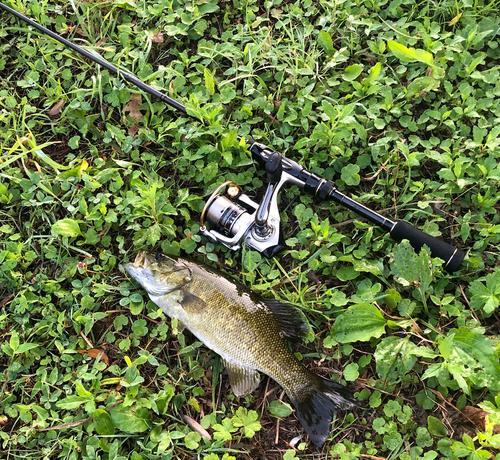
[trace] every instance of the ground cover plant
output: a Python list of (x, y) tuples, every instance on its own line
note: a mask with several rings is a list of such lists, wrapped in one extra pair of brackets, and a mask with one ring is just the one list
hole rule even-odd
[[(185, 103), (194, 118), (183, 116), (2, 12), (0, 22), (0, 458), (134, 460), (204, 458), (210, 460), (239, 458), (446, 459), (500, 459), (500, 293), (498, 189), (500, 148), (499, 5), (494, 1), (255, 1), (130, 0), (111, 2), (16, 1), (12, 7)], [(303, 310), (311, 326), (303, 342), (290, 344), (304, 366), (356, 389), (362, 404), (354, 414), (340, 414), (322, 451), (308, 444), (279, 386), (265, 378), (256, 393), (239, 400), (232, 395), (219, 358), (161, 314), (140, 289), (126, 277), (121, 264), (133, 260), (139, 248), (190, 257), (223, 270), (265, 296), (290, 301)], [(236, 135), (255, 138), (335, 183), (339, 189), (387, 216), (404, 220), (467, 251), (468, 255), (460, 273), (450, 274), (425, 249), (416, 254), (406, 242), (395, 244), (389, 236), (335, 203), (319, 202), (292, 186), (282, 194), (280, 206), (287, 250), (270, 260), (253, 251), (231, 252), (199, 236), (199, 216), (206, 198), (223, 180), (234, 180), (258, 199), (264, 191), (264, 176)], [(195, 117), (210, 121), (208, 128)]]

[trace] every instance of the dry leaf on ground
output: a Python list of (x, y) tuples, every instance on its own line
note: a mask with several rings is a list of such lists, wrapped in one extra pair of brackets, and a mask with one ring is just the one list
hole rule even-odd
[(197, 432), (204, 438), (211, 441), (211, 437), (209, 433), (196, 421), (190, 417), (186, 415), (183, 415), (183, 418), (186, 423), (190, 426), (190, 428)]
[(100, 355), (98, 354), (102, 354), (101, 359), (102, 361), (106, 363), (108, 367), (110, 363), (109, 358), (103, 350), (99, 349), (96, 349), (92, 348), (94, 349), (84, 350), (78, 350), (78, 353), (82, 354), (86, 354), (90, 357), (95, 359)]
[(159, 43), (163, 42), (164, 38), (163, 34), (160, 29), (160, 31), (151, 36), (153, 42), (155, 43)]
[(63, 106), (64, 102), (63, 98), (53, 105), (51, 109), (47, 112), (48, 116), (53, 117), (54, 117), (60, 114), (62, 106)]
[(142, 113), (138, 109), (142, 103), (142, 94), (132, 94), (129, 102), (124, 106), (124, 111), (127, 116), (127, 112), (136, 122), (130, 128), (129, 126), (129, 131), (130, 135), (135, 135), (138, 131), (140, 127), (138, 123), (143, 117)]

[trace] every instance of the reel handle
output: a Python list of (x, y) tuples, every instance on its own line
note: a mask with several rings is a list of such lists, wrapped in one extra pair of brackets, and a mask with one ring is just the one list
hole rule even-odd
[(413, 248), (418, 251), (425, 245), (429, 247), (432, 257), (438, 257), (445, 261), (444, 269), (451, 273), (457, 271), (465, 256), (465, 252), (450, 244), (436, 238), (414, 227), (410, 224), (404, 221), (397, 221), (390, 232), (391, 237), (396, 241), (400, 242), (404, 239), (408, 240)]
[(263, 199), (257, 210), (255, 220), (255, 231), (258, 238), (266, 238), (272, 233), (272, 227), (268, 225), (268, 220), (270, 215), (270, 211), (272, 200), (277, 200), (275, 195), (279, 190), (276, 186), (281, 181), (282, 175), (282, 155), (277, 152), (273, 152), (269, 157), (265, 167), (268, 183), (267, 189)]
[(269, 157), (266, 163), (265, 167), (267, 178), (268, 184), (276, 184), (280, 182), (282, 175), (282, 155), (275, 151)]

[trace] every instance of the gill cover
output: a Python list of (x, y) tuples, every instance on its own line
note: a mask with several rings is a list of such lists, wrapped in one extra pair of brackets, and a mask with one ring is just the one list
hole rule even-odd
[(148, 292), (152, 296), (162, 296), (182, 287), (191, 281), (191, 271), (188, 267), (172, 258), (160, 254), (156, 258), (152, 255), (144, 251), (140, 251), (133, 263), (126, 264), (124, 268), (130, 276)]

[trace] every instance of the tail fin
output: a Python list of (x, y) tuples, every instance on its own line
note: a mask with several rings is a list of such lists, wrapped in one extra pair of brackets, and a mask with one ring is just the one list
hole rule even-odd
[(359, 403), (354, 397), (352, 391), (337, 383), (317, 376), (317, 385), (313, 385), (303, 389), (296, 397), (290, 397), (292, 403), (295, 408), (297, 417), (312, 441), (317, 447), (322, 447), (329, 435), (331, 423), (338, 409), (346, 410), (355, 408)]

